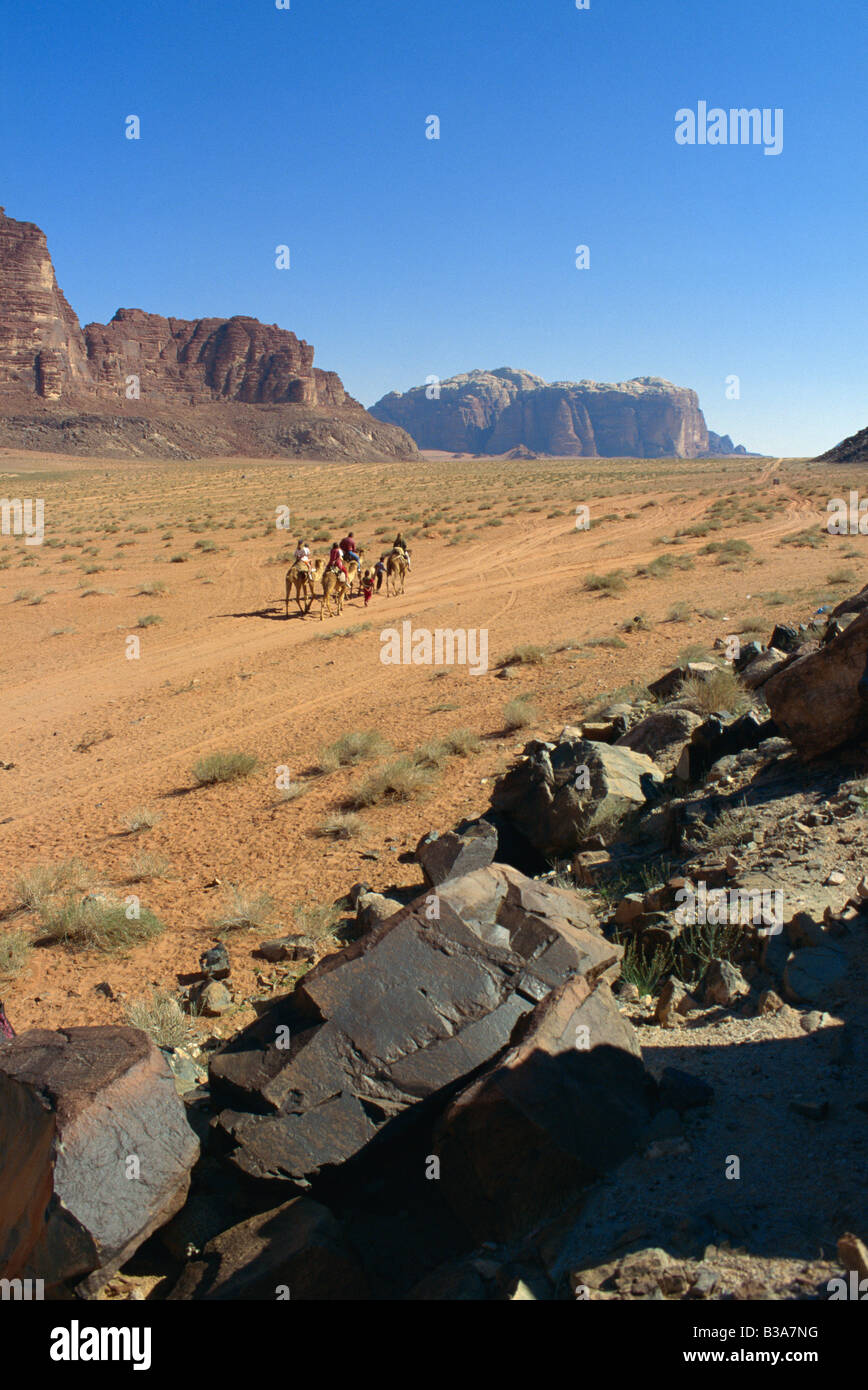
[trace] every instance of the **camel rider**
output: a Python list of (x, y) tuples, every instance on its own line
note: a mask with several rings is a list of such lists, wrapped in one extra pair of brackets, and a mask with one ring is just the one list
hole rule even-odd
[(308, 544), (300, 538), (298, 541), (294, 557), (294, 563), (304, 568), (310, 569), (311, 559), (311, 554)]
[(334, 542), (331, 549), (327, 568), (333, 569), (337, 572), (342, 573), (348, 578), (348, 570), (344, 562), (342, 550), (339, 544)]
[(359, 555), (356, 551), (356, 545), (352, 530), (347, 535), (340, 543), (340, 548), (343, 552), (345, 559), (358, 563), (360, 559)]

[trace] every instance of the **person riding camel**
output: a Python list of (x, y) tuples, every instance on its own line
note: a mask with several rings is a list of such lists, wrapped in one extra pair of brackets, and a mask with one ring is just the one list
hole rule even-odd
[(348, 572), (346, 564), (344, 562), (342, 550), (338, 543), (334, 541), (330, 553), (327, 568), (332, 569), (343, 574), (348, 577)]
[(356, 551), (356, 545), (352, 531), (349, 531), (346, 537), (340, 543), (340, 549), (343, 551), (345, 559), (358, 563), (360, 559), (359, 555)]
[(299, 538), (295, 552), (294, 559), (294, 563), (310, 570), (311, 562), (311, 553), (308, 544)]

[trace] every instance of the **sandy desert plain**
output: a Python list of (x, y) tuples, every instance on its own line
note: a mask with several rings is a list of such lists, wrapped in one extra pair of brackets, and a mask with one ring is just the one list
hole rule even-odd
[[(735, 457), (695, 460), (473, 460), (431, 456), (403, 466), (244, 459), (185, 462), (120, 462), (5, 452), (0, 458), (0, 494), (45, 499), (45, 542), (28, 546), (21, 536), (0, 536), (0, 996), (16, 1029), (125, 1022), (131, 1006), (196, 974), (201, 951), (222, 938), (231, 952), (234, 1005), (225, 1016), (191, 1021), (201, 1040), (235, 1033), (304, 966), (271, 966), (253, 953), (263, 938), (297, 930), (320, 936), (322, 953), (336, 949), (334, 903), (359, 879), (381, 891), (422, 881), (411, 852), (421, 835), (485, 811), (493, 781), (531, 736), (544, 736), (594, 709), (620, 688), (657, 677), (688, 649), (698, 655), (729, 634), (767, 636), (776, 620), (800, 620), (860, 587), (864, 536), (830, 536), (825, 529), (827, 500), (845, 495), (854, 482), (848, 470), (805, 461)], [(371, 562), (403, 528), (414, 562), (403, 596), (351, 599), (340, 618), (284, 614), (284, 572), (297, 535), (307, 536), (318, 554), (351, 527)], [(489, 670), (381, 663), (381, 632), (408, 620), (417, 627), (488, 629)], [(138, 942), (113, 937), (99, 946), (64, 937), (67, 905), (89, 891), (122, 901), (135, 894), (151, 933)], [(236, 780), (201, 786), (192, 768), (214, 751), (247, 754), (257, 766)], [(322, 753), (351, 731), (380, 734), (358, 765)], [(401, 754), (400, 799), (377, 784), (377, 771)], [(576, 529), (576, 507), (590, 507), (591, 530)], [(291, 531), (275, 529), (279, 506), (290, 506)], [(126, 657), (131, 634), (141, 639), (138, 660)]]

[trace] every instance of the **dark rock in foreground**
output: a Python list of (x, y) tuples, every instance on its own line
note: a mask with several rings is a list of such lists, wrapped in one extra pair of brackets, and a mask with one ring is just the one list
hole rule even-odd
[(234, 1225), (209, 1241), (198, 1257), (190, 1261), (168, 1299), (173, 1300), (363, 1300), (377, 1297), (378, 1289), (363, 1271), (357, 1255), (347, 1247), (337, 1221), (327, 1209), (305, 1196)]
[(168, 1064), (153, 1043), (138, 1029), (105, 1026), (72, 1028), (64, 1031), (32, 1030), (13, 1039), (0, 1052), (0, 1272), (7, 1277), (42, 1278), (49, 1289), (76, 1280), (79, 1293), (94, 1294), (143, 1242), (179, 1210), (187, 1194), (190, 1170), (198, 1156), (199, 1144), (187, 1121)]
[(620, 1014), (607, 984), (575, 978), (558, 987), (517, 1030), (512, 1049), (453, 1101), (443, 1115), (435, 1139), (445, 1198), (479, 1239), (512, 1239), (558, 1209), (582, 1188), (618, 1165), (633, 1149), (654, 1108), (655, 1086), (645, 1070), (634, 1029)]
[(212, 1088), (235, 1099), (235, 1108), (222, 1111), (218, 1124), (233, 1143), (232, 1163), (253, 1177), (283, 1178), (305, 1187), (317, 1174), (358, 1154), (390, 1120), (429, 1097), (455, 1087), (507, 1045), (516, 1022), (556, 987), (575, 975), (592, 982), (619, 962), (621, 949), (605, 940), (576, 893), (541, 885), (500, 864), (452, 880), (421, 897), (360, 940), (317, 965), (288, 996), (235, 1038), (211, 1063)]

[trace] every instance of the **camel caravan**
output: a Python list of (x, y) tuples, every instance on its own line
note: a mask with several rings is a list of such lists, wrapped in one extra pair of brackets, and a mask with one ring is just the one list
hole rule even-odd
[(386, 596), (403, 594), (406, 576), (410, 569), (410, 555), (403, 537), (399, 531), (390, 551), (382, 553), (376, 565), (362, 570), (363, 546), (357, 545), (351, 530), (342, 541), (333, 543), (328, 557), (312, 557), (308, 544), (299, 537), (293, 561), (286, 574), (285, 593), (285, 616), (289, 616), (290, 598), (295, 598), (300, 616), (307, 616), (315, 599), (320, 599), (320, 621), (328, 611), (329, 617), (341, 614), (345, 600), (353, 597), (353, 585), (357, 585), (356, 596), (363, 594), (366, 607), (374, 590), (379, 591), (385, 578)]

